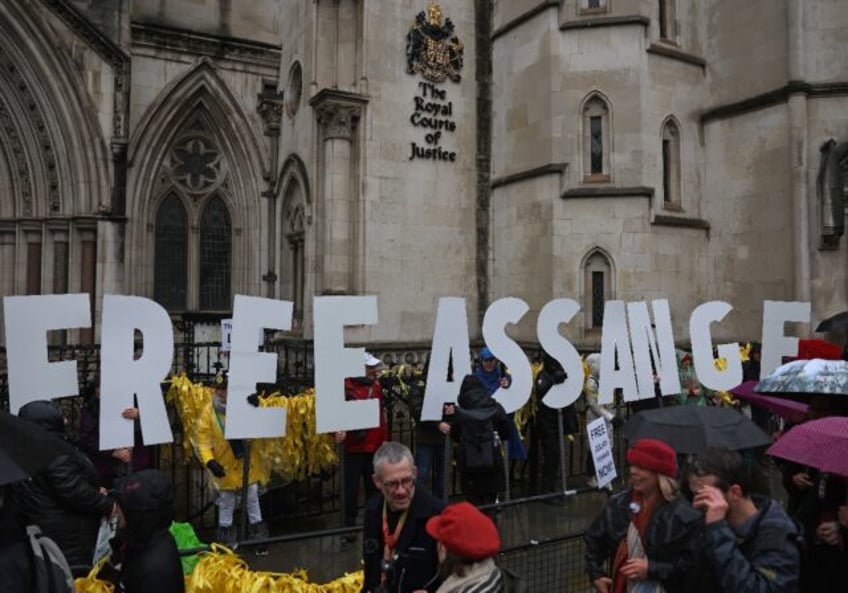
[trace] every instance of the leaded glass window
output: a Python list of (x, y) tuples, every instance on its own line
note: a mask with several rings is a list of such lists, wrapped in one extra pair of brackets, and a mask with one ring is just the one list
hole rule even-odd
[(220, 197), (214, 196), (208, 202), (201, 217), (200, 232), (200, 250), (199, 298), (201, 310), (212, 310), (225, 311), (230, 309), (231, 261), (231, 222), (228, 209)]
[(179, 198), (171, 193), (160, 205), (156, 216), (154, 258), (154, 299), (169, 311), (185, 310), (187, 305), (187, 217), (186, 212)]
[(595, 182), (602, 181), (610, 181), (610, 121), (608, 104), (599, 93), (593, 93), (584, 103), (582, 112), (583, 118), (583, 174), (587, 181)]

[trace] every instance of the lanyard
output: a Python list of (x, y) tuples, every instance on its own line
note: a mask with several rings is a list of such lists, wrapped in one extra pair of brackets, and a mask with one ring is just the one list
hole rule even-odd
[[(382, 515), (382, 528), (384, 543), (384, 554), (383, 559), (389, 562), (392, 558), (392, 553), (398, 542), (402, 530), (405, 524), (409, 509), (407, 508), (401, 515), (393, 532), (389, 532), (387, 503), (384, 500)], [(383, 570), (382, 579), (384, 582), (387, 574)]]

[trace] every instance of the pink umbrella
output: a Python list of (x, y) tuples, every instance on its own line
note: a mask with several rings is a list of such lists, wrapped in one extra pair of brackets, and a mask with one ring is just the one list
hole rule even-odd
[(839, 417), (833, 416), (815, 420), (811, 420), (795, 426), (778, 439), (765, 453), (818, 469), (822, 471), (848, 477), (848, 417)]
[(802, 422), (808, 418), (808, 404), (792, 400), (760, 394), (754, 390), (758, 382), (756, 381), (747, 381), (730, 390), (733, 395), (751, 404), (762, 407), (787, 420), (794, 423)]

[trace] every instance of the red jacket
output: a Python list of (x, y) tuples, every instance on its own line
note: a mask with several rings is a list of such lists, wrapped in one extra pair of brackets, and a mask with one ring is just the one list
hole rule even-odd
[(374, 453), (384, 441), (388, 440), (387, 417), (383, 403), (382, 390), (378, 381), (363, 377), (345, 378), (345, 390), (346, 400), (365, 400), (374, 398), (379, 400), (380, 406), (380, 426), (373, 428), (348, 431), (344, 442), (346, 453)]

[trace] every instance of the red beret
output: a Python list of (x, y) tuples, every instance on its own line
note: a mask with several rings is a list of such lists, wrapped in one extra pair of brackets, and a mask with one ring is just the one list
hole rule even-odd
[(645, 438), (637, 441), (627, 452), (626, 457), (628, 463), (660, 474), (675, 478), (678, 470), (675, 451), (663, 441)]
[(427, 521), (426, 528), (427, 533), (436, 540), (442, 543), (449, 552), (461, 558), (475, 561), (493, 556), (500, 550), (500, 538), (497, 528), (492, 520), (470, 503), (460, 502), (446, 507), (440, 515), (433, 516)]

